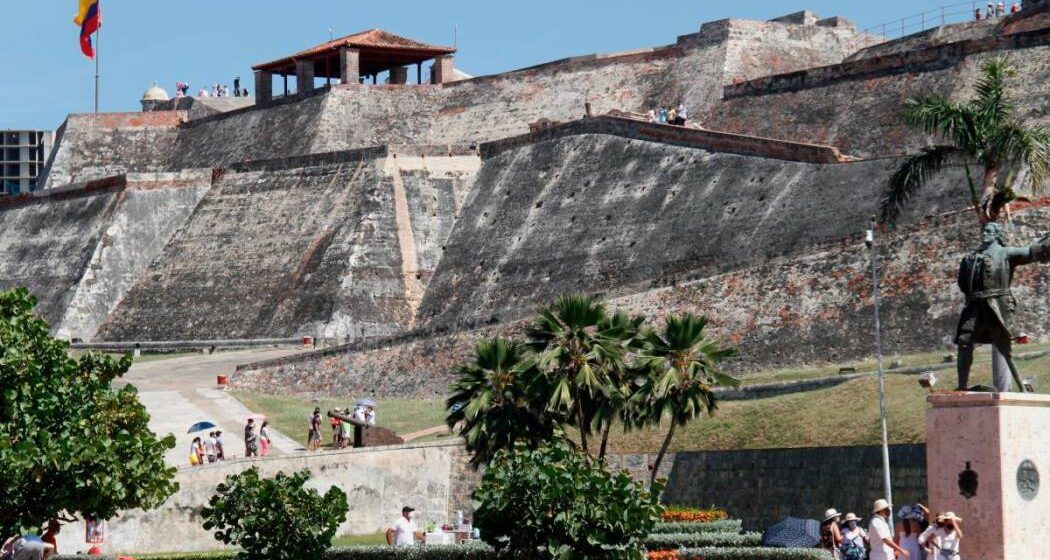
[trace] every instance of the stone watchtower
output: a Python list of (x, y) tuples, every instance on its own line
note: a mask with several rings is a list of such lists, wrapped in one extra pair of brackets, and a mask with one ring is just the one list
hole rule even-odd
[(166, 91), (155, 83), (142, 95), (141, 102), (143, 112), (147, 112), (159, 110), (161, 105), (165, 104), (169, 101), (169, 97)]

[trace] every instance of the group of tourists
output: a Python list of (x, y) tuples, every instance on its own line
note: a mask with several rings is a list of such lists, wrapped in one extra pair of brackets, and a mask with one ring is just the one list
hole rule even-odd
[(56, 520), (51, 520), (48, 524), (46, 530), (42, 536), (32, 533), (25, 533), (12, 536), (5, 540), (0, 549), (0, 560), (43, 560), (58, 553), (57, 538), (62, 525)]
[(866, 531), (861, 525), (861, 519), (853, 513), (841, 514), (833, 508), (826, 511), (821, 526), (821, 548), (830, 552), (836, 560), (961, 560), (959, 544), (963, 536), (960, 524), (963, 520), (950, 511), (931, 517), (929, 509), (920, 503), (903, 507), (898, 513), (899, 522), (891, 533), (889, 522), (892, 507), (885, 499), (878, 499), (873, 506), (872, 517)]
[[(248, 97), (249, 93), (247, 89), (241, 89), (240, 77), (234, 78), (234, 84), (231, 93), (231, 88), (225, 84), (214, 84), (210, 88), (203, 88), (198, 91), (197, 97)], [(181, 81), (177, 81), (175, 88), (177, 98), (187, 97), (189, 92), (190, 87), (188, 83)]]
[(262, 423), (257, 432), (254, 418), (248, 418), (244, 430), (245, 457), (249, 457), (268, 456), (271, 442), (268, 420), (263, 419)]
[[(372, 401), (362, 400), (354, 408), (336, 409), (332, 412), (337, 413), (369, 426), (374, 426), (376, 421), (375, 405)], [(322, 445), (321, 429), (322, 419), (320, 408), (316, 406), (309, 420), (307, 443), (307, 449), (313, 451), (319, 450)], [(332, 444), (334, 448), (341, 449), (345, 448), (349, 445), (351, 436), (347, 429), (347, 423), (337, 416), (330, 416), (329, 421), (332, 433)]]
[[(997, 3), (989, 2), (983, 15), (980, 7), (975, 9), (975, 21), (981, 21), (982, 19), (991, 20), (1005, 16), (1006, 12), (1005, 3), (1001, 1)], [(1021, 11), (1021, 4), (1016, 2), (1011, 5), (1010, 12), (1011, 14), (1015, 14)]]
[(688, 116), (687, 107), (681, 103), (675, 108), (656, 108), (650, 109), (647, 113), (647, 120), (652, 123), (667, 124), (681, 126), (685, 126)]
[(189, 461), (192, 466), (202, 466), (208, 463), (212, 463), (225, 460), (221, 430), (216, 430), (208, 433), (207, 438), (196, 437), (192, 440), (189, 455)]

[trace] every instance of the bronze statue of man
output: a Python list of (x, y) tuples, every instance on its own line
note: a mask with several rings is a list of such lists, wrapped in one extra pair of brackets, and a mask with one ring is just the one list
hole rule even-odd
[[(988, 223), (983, 228), (981, 245), (963, 258), (959, 268), (958, 285), (966, 297), (966, 304), (959, 321), (955, 342), (958, 346), (958, 390), (966, 390), (973, 359), (974, 345), (979, 344), (992, 344), (1004, 358), (1015, 382), (1021, 391), (1026, 391), (1012, 356), (1012, 343), (1017, 334), (1013, 331), (1012, 316), (1017, 305), (1010, 289), (1015, 267), (1036, 262), (1050, 262), (1050, 235), (1028, 247), (1007, 247), (1005, 230), (998, 223)], [(1002, 391), (1009, 389), (1009, 381), (1005, 381), (996, 389)]]

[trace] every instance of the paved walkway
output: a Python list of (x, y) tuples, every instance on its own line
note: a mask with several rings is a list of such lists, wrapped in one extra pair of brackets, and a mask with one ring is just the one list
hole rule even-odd
[[(177, 446), (164, 456), (168, 463), (177, 466), (188, 464), (189, 448), (194, 435), (185, 433), (189, 426), (199, 421), (210, 421), (218, 425), (223, 432), (223, 441), (227, 457), (244, 456), (243, 431), (246, 418), (252, 412), (225, 391), (217, 390), (217, 375), (233, 375), (236, 365), (253, 361), (276, 358), (302, 352), (299, 348), (260, 349), (195, 355), (166, 359), (138, 362), (133, 365), (123, 379), (138, 388), (141, 400), (151, 415), (150, 426), (158, 435), (175, 434)], [(276, 455), (291, 453), (301, 449), (301, 444), (270, 428), (272, 443), (271, 454)]]

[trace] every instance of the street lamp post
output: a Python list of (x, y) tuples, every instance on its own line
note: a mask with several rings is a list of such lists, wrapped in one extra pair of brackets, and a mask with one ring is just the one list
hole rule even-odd
[[(865, 242), (871, 251), (871, 266), (874, 308), (876, 351), (879, 391), (882, 444), (883, 476), (885, 498), (892, 506), (893, 502), (891, 482), (887, 419), (885, 399), (885, 373), (883, 365), (883, 353), (881, 333), (880, 300), (880, 286), (878, 272), (878, 249), (875, 237), (876, 223), (873, 218), (871, 225), (871, 229), (867, 230)], [(889, 526), (892, 534), (893, 528), (893, 513), (891, 509)]]

